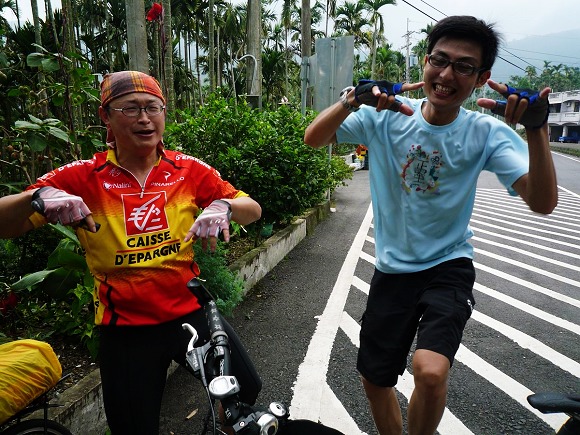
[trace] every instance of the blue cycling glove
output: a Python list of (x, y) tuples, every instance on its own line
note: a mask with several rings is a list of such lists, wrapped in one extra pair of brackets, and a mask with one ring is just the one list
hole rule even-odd
[[(501, 94), (507, 99), (509, 96), (514, 94), (518, 96), (518, 102), (524, 99), (528, 100), (528, 107), (522, 116), (519, 122), (521, 124), (525, 127), (531, 129), (537, 129), (543, 126), (548, 119), (549, 113), (549, 103), (547, 98), (541, 98), (538, 91), (521, 88), (514, 88), (508, 85), (507, 84), (508, 90)], [(506, 101), (496, 101), (496, 107), (490, 111), (493, 113), (501, 116), (505, 116)]]
[[(364, 104), (375, 107), (376, 107), (379, 98), (372, 93), (372, 87), (377, 86), (381, 93), (385, 93), (389, 96), (399, 94), (402, 92), (403, 83), (394, 83), (384, 80), (377, 81), (373, 80), (364, 79), (359, 81), (359, 82), (355, 89), (355, 100), (360, 104)], [(403, 103), (396, 99), (388, 108), (388, 110), (398, 112), (402, 104)]]

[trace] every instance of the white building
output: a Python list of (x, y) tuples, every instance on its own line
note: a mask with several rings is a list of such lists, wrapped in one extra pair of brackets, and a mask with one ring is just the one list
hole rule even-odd
[(580, 139), (580, 90), (575, 90), (571, 91), (550, 93), (549, 98), (550, 112), (548, 120), (550, 135), (550, 141), (557, 142), (560, 137), (568, 137)]

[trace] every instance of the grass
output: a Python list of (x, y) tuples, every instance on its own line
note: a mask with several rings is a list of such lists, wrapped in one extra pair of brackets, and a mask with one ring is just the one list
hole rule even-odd
[(551, 150), (554, 151), (575, 156), (580, 157), (580, 149), (570, 148), (565, 147), (551, 146)]

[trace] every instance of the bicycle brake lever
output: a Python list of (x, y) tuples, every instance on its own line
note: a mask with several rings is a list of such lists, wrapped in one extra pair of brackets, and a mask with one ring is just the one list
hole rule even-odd
[(189, 342), (187, 349), (188, 352), (193, 350), (194, 349), (194, 345), (197, 341), (199, 337), (197, 332), (195, 328), (193, 328), (190, 324), (186, 323), (183, 323), (182, 326), (183, 329), (189, 331), (192, 336), (192, 337)]

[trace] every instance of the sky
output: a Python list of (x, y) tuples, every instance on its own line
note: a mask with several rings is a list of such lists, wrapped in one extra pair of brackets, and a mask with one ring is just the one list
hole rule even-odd
[[(385, 30), (385, 36), (395, 50), (405, 51), (405, 36), (409, 31), (411, 46), (426, 35), (418, 33), (428, 25), (448, 15), (472, 15), (495, 24), (498, 31), (503, 35), (506, 49), (510, 49), (510, 42), (520, 40), (531, 36), (546, 35), (568, 30), (579, 30), (575, 35), (567, 39), (553, 38), (553, 53), (565, 53), (568, 57), (560, 59), (559, 63), (564, 63), (573, 67), (580, 67), (580, 0), (550, 0), (549, 2), (537, 0), (396, 0), (396, 5), (386, 5), (380, 11), (383, 15)], [(515, 52), (523, 58), (546, 58), (546, 53)], [(29, 1), (21, 0), (20, 5), (24, 16), (30, 17)], [(274, 0), (273, 7), (275, 12), (280, 10), (283, 0)], [(5, 10), (1, 14), (11, 22), (14, 18), (12, 13)], [(59, 8), (60, 0), (53, 0), (53, 8)], [(234, 4), (243, 3), (248, 0), (231, 0)], [(39, 0), (39, 10), (44, 11), (43, 2)], [(338, 5), (342, 4), (345, 0), (337, 0)], [(316, 0), (311, 0), (312, 6)]]

